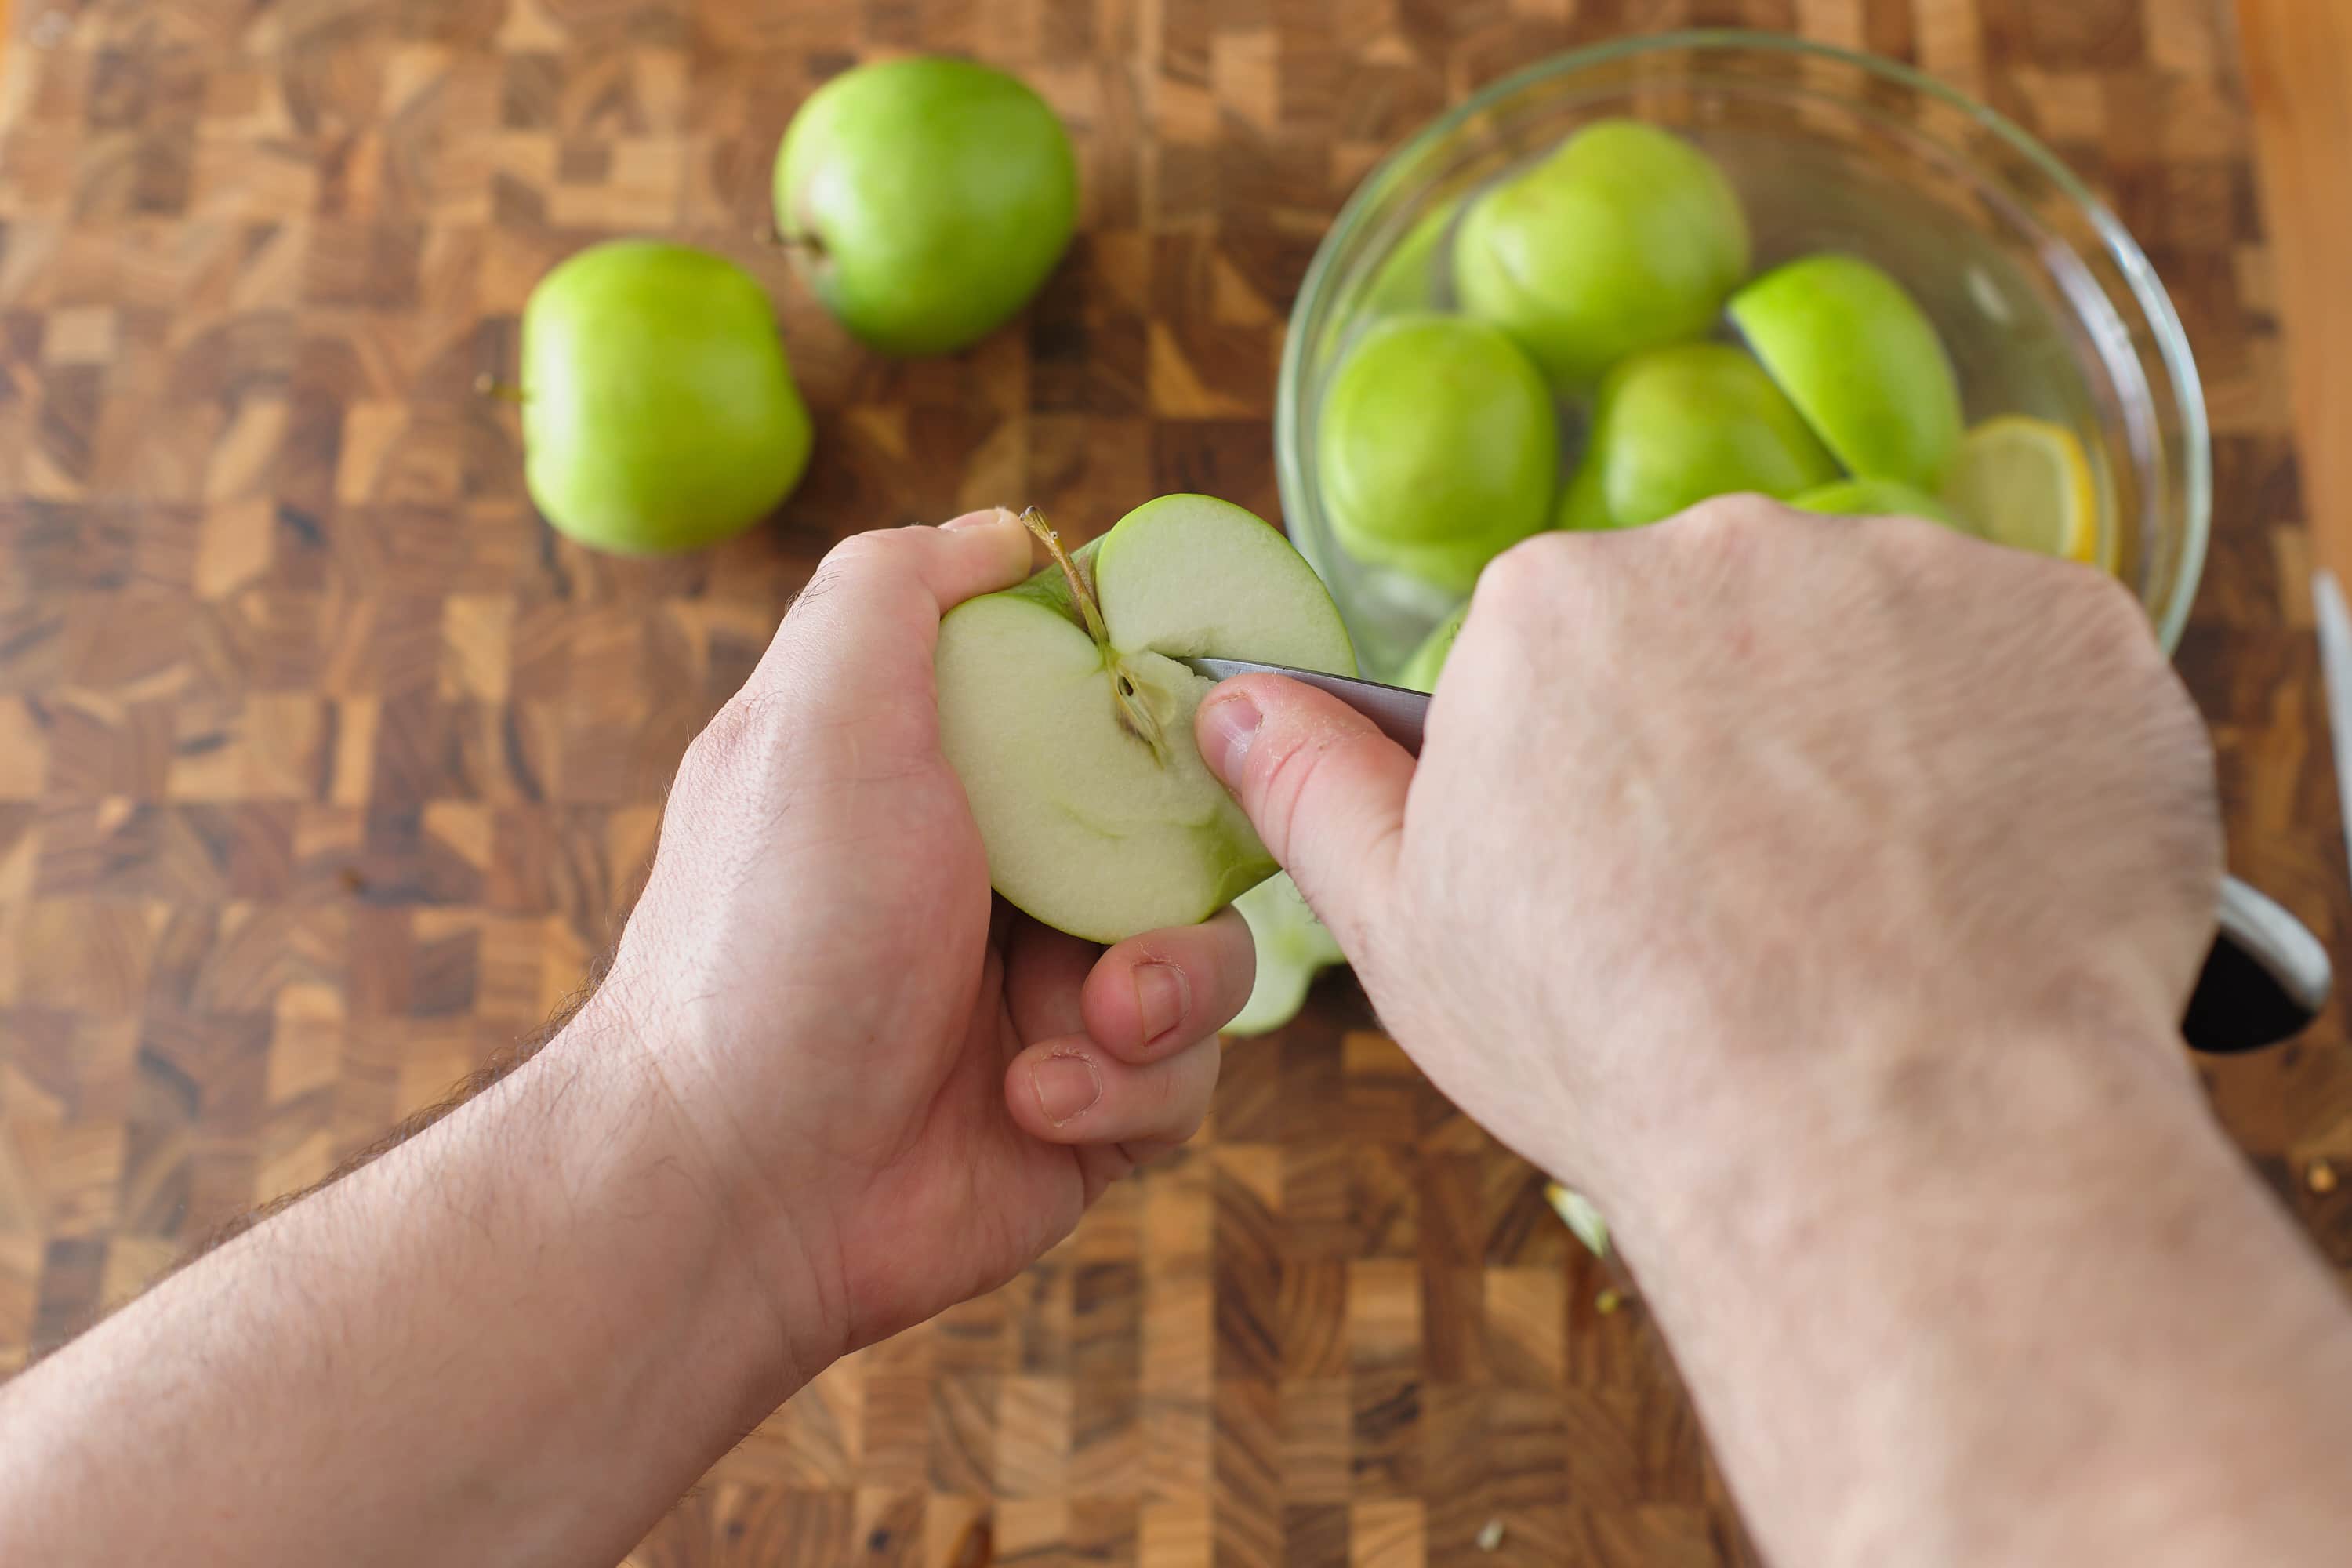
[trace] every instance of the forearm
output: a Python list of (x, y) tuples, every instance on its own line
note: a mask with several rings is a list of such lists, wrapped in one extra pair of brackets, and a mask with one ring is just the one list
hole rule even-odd
[(1811, 1563), (2333, 1563), (2352, 1528), (2340, 1458), (2352, 1448), (2352, 1321), (2334, 1287), (2215, 1128), (2191, 1080), (2158, 1041), (2056, 1041), (1975, 1051), (1931, 1047), (1874, 1086), (1741, 1085), (1738, 1119), (1722, 1115), (1658, 1162), (1617, 1226), (1758, 1533), (1778, 1561)]
[(62, 1563), (163, 1561), (310, 1563), (439, 1561), (569, 1563), (616, 1560), (726, 1447), (815, 1369), (795, 1367), (774, 1305), (751, 1279), (705, 1175), (680, 1144), (662, 1088), (594, 1006), (535, 1060), (415, 1139), (204, 1258), (24, 1376), (0, 1401), (0, 1561)]

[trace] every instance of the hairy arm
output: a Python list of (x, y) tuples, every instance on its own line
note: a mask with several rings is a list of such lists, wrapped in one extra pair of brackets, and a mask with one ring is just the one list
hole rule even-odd
[(725, 1449), (833, 1359), (1004, 1282), (1067, 1234), (1104, 1185), (1189, 1135), (1205, 1113), (1218, 1069), (1217, 1035), (1251, 991), (1251, 939), (1237, 915), (1103, 948), (1037, 926), (992, 900), (984, 846), (939, 743), (931, 651), (944, 610), (1025, 574), (1028, 536), (1011, 513), (982, 512), (940, 526), (857, 536), (830, 554), (744, 689), (688, 749), (672, 789), (656, 860), (603, 985), (542, 1050), (481, 1080), (339, 1180), (245, 1228), (0, 1393), (0, 1563), (581, 1563), (615, 1561)]
[(1490, 565), (1437, 691), (1418, 766), (1362, 721), (1303, 686), (1259, 677), (1228, 684), (1201, 709), (1202, 749), (1349, 951), (1384, 1018), (1436, 1082), (1501, 1138), (1591, 1195), (1622, 1237), (1760, 1542), (1777, 1562), (1809, 1565), (2333, 1564), (2352, 1538), (2352, 1312), (2211, 1121), (2174, 1028), (2211, 937), (2221, 858), (2210, 744), (2136, 606), (2112, 582), (1916, 522), (1807, 518), (1748, 497), (1629, 534), (1543, 536)]
[(2339, 1561), (2352, 1524), (2343, 1476), (2352, 1444), (2352, 1320), (2336, 1288), (2214, 1122), (2167, 1028), (2124, 1029), (2060, 1016), (2041, 1034), (1971, 1039), (1952, 1022), (1875, 1041), (1843, 1086), (1727, 1071), (1611, 1183), (1612, 1218), (1759, 1535), (1790, 1563), (2317, 1564)]
[(55, 1563), (182, 1561), (292, 1563), (443, 1561), (566, 1563), (617, 1560), (728, 1445), (800, 1384), (790, 1327), (753, 1279), (647, 1055), (611, 1037), (617, 1014), (592, 1002), (541, 1052), (379, 1157), (223, 1244), (15, 1382), (0, 1403), (0, 1561)]

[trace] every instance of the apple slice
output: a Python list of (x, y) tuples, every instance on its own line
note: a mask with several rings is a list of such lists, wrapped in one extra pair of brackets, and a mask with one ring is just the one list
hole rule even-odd
[(1236, 1037), (1264, 1035), (1287, 1025), (1302, 1011), (1309, 988), (1321, 969), (1345, 963), (1345, 956), (1327, 927), (1320, 922), (1287, 874), (1277, 874), (1239, 897), (1234, 903), (1251, 930), (1256, 954), (1255, 984), (1245, 1005), (1223, 1032)]
[(1358, 667), (1345, 628), (1321, 581), (1279, 532), (1243, 508), (1201, 495), (1171, 495), (1137, 507), (1099, 540), (1068, 554), (1034, 509), (1026, 517), (1056, 561), (1020, 587), (966, 602), (943, 618), (936, 660), (943, 750), (962, 782), (987, 851), (992, 884), (1012, 903), (1047, 925), (1097, 942), (1203, 920), (1277, 869), (1244, 816), (1202, 760), (1193, 741), (1193, 712), (1213, 684), (1175, 660), (1209, 654), (1353, 676)]

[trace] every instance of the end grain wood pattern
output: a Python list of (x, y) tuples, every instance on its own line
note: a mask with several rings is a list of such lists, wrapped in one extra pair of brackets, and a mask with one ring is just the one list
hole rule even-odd
[[(820, 552), (850, 531), (1030, 500), (1085, 533), (1155, 492), (1201, 489), (1277, 513), (1268, 421), (1285, 313), (1328, 218), (1380, 153), (1475, 86), (1557, 48), (1685, 25), (1761, 25), (1906, 58), (2016, 115), (2110, 195), (2175, 291), (2210, 382), (2221, 504), (2215, 552), (2181, 664), (2217, 731), (2236, 865), (2344, 947), (2347, 906), (2304, 582), (2309, 551), (2232, 30), (2220, 0), (1291, 0), (1265, 8), (1223, 0), (23, 0), (0, 93), (0, 1373), (59, 1342), (232, 1213), (310, 1181), (540, 1022), (614, 933), (653, 841), (666, 780), (688, 738), (740, 680)], [(1544, 1213), (1537, 1177), (1450, 1110), (1339, 981), (1284, 1037), (1232, 1049), (1211, 1130), (1182, 1158), (1111, 1194), (1076, 1237), (1013, 1286), (835, 1369), (740, 1447), (635, 1554), (639, 1565), (950, 1563), (986, 1521), (997, 1558), (1123, 1565), (1725, 1564), (1752, 1562), (1688, 1408), (1635, 1306), (1602, 1311), (1603, 1275)], [(512, 363), (517, 311), (544, 268), (589, 240), (630, 231), (664, 233), (736, 255), (770, 284), (820, 432), (814, 469), (776, 525), (703, 557), (637, 565), (585, 554), (547, 533), (522, 495), (513, 411), (472, 389)], [(1067, 117), (1083, 152), (1085, 232), (1033, 311), (962, 357), (892, 365), (856, 350), (761, 246), (771, 149), (805, 92), (859, 58), (920, 48), (970, 52), (1020, 71)], [(2340, 1008), (2289, 1051), (2208, 1069), (2219, 1105), (2261, 1169), (2339, 1264), (2352, 1260), (2352, 1189), (2319, 1173), (2352, 1157), (2352, 1093)]]

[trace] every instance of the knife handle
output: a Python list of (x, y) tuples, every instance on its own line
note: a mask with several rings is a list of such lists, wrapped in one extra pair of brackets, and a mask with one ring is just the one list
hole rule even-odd
[(2242, 881), (2226, 879), (2219, 907), (2219, 933), (2200, 974), (2183, 1021), (2183, 1035), (2193, 1050), (2210, 1055), (2240, 1054), (2283, 1042), (2306, 1028), (2325, 1005), (2332, 987), (2332, 968), (2326, 950), (2314, 934), (2284, 908)]

